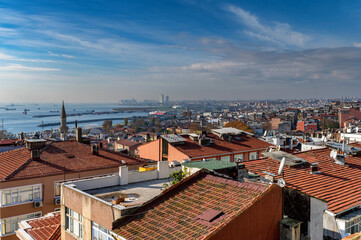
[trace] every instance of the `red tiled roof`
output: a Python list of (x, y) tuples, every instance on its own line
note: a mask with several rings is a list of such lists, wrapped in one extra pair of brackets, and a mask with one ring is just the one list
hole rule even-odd
[(141, 143), (133, 141), (126, 139), (122, 139), (115, 142), (118, 144), (119, 144), (130, 147), (136, 146), (141, 144)]
[[(312, 150), (295, 154), (294, 155), (309, 162), (302, 166), (294, 167), (284, 166), (284, 179), (286, 183), (286, 186), (299, 190), (305, 193), (328, 202), (328, 209), (336, 214), (340, 213), (356, 206), (361, 205), (361, 156), (347, 156), (345, 160), (346, 166), (337, 165), (330, 156), (331, 149), (327, 148), (323, 149)], [(263, 176), (264, 176), (263, 170), (277, 175), (280, 163), (274, 159), (268, 158), (262, 158), (264, 159), (252, 160), (243, 162), (249, 170), (251, 172)], [(321, 173), (315, 174), (310, 174), (310, 163), (315, 163), (318, 162), (318, 168)], [(280, 175), (275, 178), (280, 178)]]
[(30, 151), (25, 148), (18, 149), (11, 151), (0, 153), (0, 181), (26, 178), (39, 177), (43, 176), (61, 174), (65, 172), (76, 172), (99, 169), (106, 168), (117, 167), (124, 165), (123, 160), (129, 165), (142, 163), (146, 163), (147, 160), (135, 158), (119, 153), (111, 152), (104, 149), (99, 150), (99, 155), (95, 155), (91, 154), (91, 146), (74, 141), (67, 141), (65, 142), (53, 142), (42, 149), (40, 156), (40, 160), (32, 160)]
[(60, 227), (60, 222), (61, 216), (59, 211), (58, 213), (54, 213), (53, 216), (45, 217), (40, 218), (28, 221), (26, 222), (32, 227), (30, 228), (24, 229), (30, 236), (37, 240), (55, 240), (60, 239), (61, 234)]
[(17, 140), (10, 139), (6, 139), (4, 140), (0, 140), (0, 146), (2, 146), (15, 145), (15, 144)]
[(248, 208), (256, 201), (262, 197), (265, 192), (276, 186), (257, 183), (243, 183), (215, 176), (205, 170), (201, 170), (163, 192), (160, 196), (152, 200), (142, 207), (131, 217), (124, 219), (118, 221), (114, 231), (116, 234), (129, 240), (136, 239), (202, 239), (215, 233), (237, 216)]
[(201, 146), (198, 142), (194, 141), (187, 137), (184, 137), (186, 140), (185, 144), (173, 146), (182, 152), (187, 155), (191, 158), (197, 158), (205, 156), (216, 155), (228, 154), (228, 153), (245, 151), (246, 152), (254, 150), (265, 149), (272, 145), (262, 140), (256, 138), (252, 136), (246, 134), (240, 138), (240, 140), (233, 138), (232, 142), (227, 141), (220, 138), (213, 134), (209, 134), (206, 136), (214, 142), (207, 146)]

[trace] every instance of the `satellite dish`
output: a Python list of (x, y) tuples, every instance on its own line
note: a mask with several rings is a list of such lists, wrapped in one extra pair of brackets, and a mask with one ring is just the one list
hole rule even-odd
[(286, 184), (286, 183), (284, 179), (280, 178), (281, 179), (278, 179), (277, 183), (282, 189)]
[(280, 164), (278, 172), (278, 175), (282, 175), (281, 174), (283, 170), (284, 165), (286, 160), (285, 157), (283, 157)]

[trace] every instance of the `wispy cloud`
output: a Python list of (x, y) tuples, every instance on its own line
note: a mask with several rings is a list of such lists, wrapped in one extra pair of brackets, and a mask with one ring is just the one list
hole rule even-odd
[(0, 52), (0, 60), (4, 60), (17, 61), (34, 62), (40, 62), (38, 63), (43, 62), (45, 63), (48, 62), (46, 63), (55, 62), (51, 60), (37, 59), (30, 59), (18, 58), (14, 56), (13, 56), (3, 53)]
[(34, 67), (26, 66), (19, 64), (9, 64), (11, 65), (4, 66), (0, 66), (0, 71), (37, 71), (41, 72), (48, 71), (60, 71), (60, 69), (54, 68), (50, 68)]
[(355, 47), (361, 48), (361, 42), (357, 43), (359, 42), (354, 42), (353, 45)]
[(241, 21), (243, 25), (247, 28), (244, 33), (251, 37), (256, 38), (263, 41), (267, 41), (279, 44), (286, 45), (290, 45), (299, 47), (303, 47), (311, 38), (304, 34), (292, 30), (290, 25), (286, 23), (275, 22), (272, 24), (265, 24), (261, 23), (258, 17), (243, 9), (239, 7), (232, 5), (227, 5), (226, 10), (237, 16), (237, 19)]
[(62, 57), (71, 59), (76, 57), (75, 56), (64, 54), (57, 54), (50, 51), (48, 51), (48, 54), (51, 56)]

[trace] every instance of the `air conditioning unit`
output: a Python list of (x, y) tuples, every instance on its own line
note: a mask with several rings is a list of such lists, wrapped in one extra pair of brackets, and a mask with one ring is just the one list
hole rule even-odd
[(56, 197), (54, 200), (55, 205), (60, 205), (61, 203), (60, 197)]
[(33, 204), (34, 208), (38, 208), (43, 206), (43, 202), (41, 201), (35, 201), (37, 202), (33, 202)]

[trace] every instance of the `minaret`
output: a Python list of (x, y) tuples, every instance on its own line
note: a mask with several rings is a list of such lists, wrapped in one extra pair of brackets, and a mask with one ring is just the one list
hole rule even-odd
[(67, 128), (66, 119), (66, 114), (65, 109), (64, 102), (63, 100), (62, 105), (61, 120), (61, 124), (59, 128), (60, 136), (61, 139), (66, 140), (67, 140), (68, 126)]

